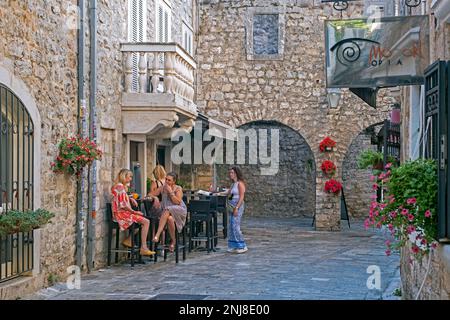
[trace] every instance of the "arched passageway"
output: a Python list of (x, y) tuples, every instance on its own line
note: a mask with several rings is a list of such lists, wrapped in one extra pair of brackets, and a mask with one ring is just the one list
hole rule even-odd
[(371, 169), (358, 169), (358, 159), (361, 153), (369, 149), (377, 151), (377, 136), (383, 125), (383, 123), (379, 123), (370, 126), (362, 131), (351, 143), (344, 158), (343, 165), (342, 178), (348, 212), (351, 218), (362, 218), (368, 215), (369, 208), (371, 200), (370, 196), (373, 194), (372, 185), (374, 184), (370, 181)]
[[(247, 182), (246, 205), (246, 214), (253, 216), (276, 217), (313, 217), (315, 210), (316, 172), (313, 152), (304, 138), (295, 130), (276, 121), (255, 121), (239, 126), (240, 134), (246, 132), (250, 136), (254, 132), (260, 141), (265, 134), (261, 132), (267, 132), (268, 140), (267, 148), (269, 157), (272, 143), (276, 143), (276, 131), (279, 136), (279, 167), (274, 175), (262, 175), (261, 168), (269, 167), (262, 164), (259, 157), (257, 164), (249, 164), (249, 152), (253, 153), (251, 143), (245, 143), (246, 164), (236, 164), (242, 169)], [(231, 165), (217, 165), (218, 180), (220, 185), (229, 185), (227, 170)], [(257, 154), (262, 155), (260, 147)], [(238, 148), (234, 152), (240, 152)]]

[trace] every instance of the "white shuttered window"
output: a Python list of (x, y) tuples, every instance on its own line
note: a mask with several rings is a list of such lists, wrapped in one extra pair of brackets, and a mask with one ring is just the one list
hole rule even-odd
[[(128, 0), (128, 42), (145, 42), (147, 39), (146, 35), (147, 27), (147, 0)], [(133, 65), (132, 72), (133, 70), (132, 90), (137, 92), (138, 86), (138, 64), (139, 54), (134, 52), (132, 59), (133, 59)]]
[(192, 30), (187, 24), (183, 23), (182, 25), (183, 45), (184, 49), (192, 56), (193, 54), (193, 32)]
[(166, 43), (171, 41), (171, 17), (172, 19), (171, 9), (164, 0), (157, 0), (156, 20), (157, 32), (157, 37), (156, 41)]

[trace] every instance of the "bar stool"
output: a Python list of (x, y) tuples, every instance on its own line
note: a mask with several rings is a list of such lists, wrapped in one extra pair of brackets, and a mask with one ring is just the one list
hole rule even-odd
[[(119, 249), (119, 245), (120, 227), (118, 223), (113, 220), (112, 207), (112, 203), (107, 203), (106, 206), (107, 212), (108, 230), (108, 234), (107, 238), (108, 240), (107, 261), (107, 265), (110, 266), (111, 264), (111, 255), (114, 251), (115, 255), (115, 263), (118, 263), (119, 252), (128, 253), (131, 261), (131, 267), (134, 267), (136, 257), (139, 263), (142, 263), (142, 257), (140, 254), (140, 242), (141, 226), (140, 224), (134, 223), (128, 228), (131, 239), (131, 248), (123, 249), (124, 250)], [(115, 248), (112, 250), (111, 245), (113, 230), (115, 230)], [(135, 245), (135, 230), (138, 230), (138, 234), (137, 248)]]
[[(214, 247), (213, 226), (213, 214), (210, 209), (211, 200), (191, 200), (188, 206), (188, 210), (190, 218), (189, 247), (189, 253), (193, 248), (193, 242), (197, 241), (201, 242), (206, 241), (206, 247), (208, 254), (211, 250), (215, 251)], [(205, 234), (199, 232), (199, 227), (204, 225), (205, 223)]]
[[(185, 225), (179, 233), (176, 229), (175, 235), (176, 237), (175, 242), (175, 246), (174, 250), (176, 263), (180, 262), (179, 261), (179, 253), (182, 249), (182, 257), (184, 262), (186, 259), (186, 232)], [(151, 211), (153, 204), (150, 200), (145, 200), (143, 201), (146, 214), (149, 219), (151, 224), (150, 227), (151, 232), (149, 232), (151, 239), (153, 239), (159, 226), (159, 217), (155, 217), (151, 215)], [(169, 240), (169, 234), (167, 225), (166, 224), (163, 234), (164, 234), (163, 239), (164, 239), (163, 243), (155, 243), (151, 242), (150, 246), (152, 251), (159, 252), (164, 251), (164, 261), (168, 260), (167, 259), (167, 253), (170, 249), (168, 244)], [(156, 263), (158, 259), (158, 254), (154, 254), (154, 262)], [(180, 233), (181, 237), (182, 242), (180, 242)]]
[(220, 195), (218, 196), (217, 211), (222, 213), (223, 233), (223, 238), (225, 239), (227, 238), (228, 220), (228, 215), (226, 205), (227, 200), (227, 196)]

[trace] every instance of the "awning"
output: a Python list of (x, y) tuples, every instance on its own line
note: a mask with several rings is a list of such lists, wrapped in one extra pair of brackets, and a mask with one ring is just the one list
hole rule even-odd
[(238, 130), (224, 123), (217, 120), (212, 119), (201, 113), (198, 113), (197, 119), (203, 122), (205, 130), (208, 129), (210, 135), (228, 140), (232, 140), (237, 141), (238, 139)]

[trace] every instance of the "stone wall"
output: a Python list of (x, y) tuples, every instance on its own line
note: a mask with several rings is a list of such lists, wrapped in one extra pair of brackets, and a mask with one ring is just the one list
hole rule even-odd
[(429, 256), (425, 256), (420, 262), (410, 258), (409, 252), (411, 248), (407, 247), (401, 252), (401, 263), (400, 268), (402, 283), (402, 299), (409, 300), (419, 299), (420, 300), (450, 300), (450, 245), (446, 245), (440, 244), (431, 255), (431, 261)]
[(40, 261), (41, 275), (45, 280), (50, 273), (63, 278), (67, 266), (74, 264), (75, 250), (75, 225), (76, 185), (74, 179), (67, 176), (52, 174), (50, 166), (57, 153), (57, 145), (61, 139), (76, 132), (77, 99), (76, 44), (76, 30), (71, 29), (67, 16), (70, 2), (64, 1), (50, 1), (31, 0), (27, 1), (0, 1), (0, 65), (25, 83), (27, 92), (32, 96), (40, 114), (41, 122), (34, 125), (41, 127), (41, 150), (35, 150), (35, 156), (40, 157), (41, 163), (40, 181), (41, 193), (40, 206), (56, 214), (51, 223), (41, 230)]
[(354, 139), (349, 148), (343, 162), (343, 173), (342, 177), (346, 202), (348, 211), (351, 218), (365, 218), (368, 214), (371, 201), (372, 201), (370, 197), (373, 193), (372, 187), (373, 183), (369, 180), (372, 173), (371, 169), (358, 169), (358, 159), (361, 153), (369, 149), (377, 151), (377, 145), (371, 143), (371, 136), (378, 133), (382, 127), (381, 125), (370, 127), (362, 132)]
[[(422, 285), (418, 299), (429, 299), (450, 300), (450, 245), (441, 243), (433, 253), (431, 257), (430, 265), (428, 266), (428, 257), (424, 257), (423, 261), (410, 263), (409, 247), (402, 251), (401, 260), (402, 299), (415, 299)], [(430, 64), (438, 59), (445, 60), (450, 60), (450, 24), (442, 21), (436, 21), (435, 15), (430, 15)], [(403, 91), (402, 102), (402, 134), (407, 131), (407, 127), (411, 116), (409, 91), (406, 87)], [(402, 145), (404, 160), (409, 159), (409, 151), (412, 146), (409, 140), (403, 139)], [(431, 3), (427, 3), (428, 8)], [(422, 286), (424, 278), (425, 281)]]
[[(259, 121), (243, 125), (238, 129), (248, 131), (254, 129), (259, 134), (258, 130), (268, 130), (267, 134), (269, 142), (273, 143), (270, 130), (279, 130), (279, 167), (275, 175), (261, 175), (261, 168), (267, 168), (267, 165), (257, 164), (238, 164), (246, 180), (246, 192), (245, 199), (247, 215), (270, 217), (313, 217), (315, 210), (315, 178), (316, 172), (313, 152), (302, 136), (292, 129), (276, 122)], [(230, 186), (228, 174), (229, 165), (218, 165), (218, 186)], [(250, 144), (246, 143), (245, 150), (246, 160), (249, 155)], [(268, 155), (272, 144), (268, 144)], [(260, 154), (261, 149), (257, 149)]]
[[(339, 108), (330, 110), (327, 105), (324, 66), (324, 19), (339, 18), (339, 13), (332, 10), (331, 6), (311, 1), (297, 1), (293, 2), (256, 0), (252, 1), (239, 1), (212, 0), (200, 2), (200, 26), (198, 38), (198, 52), (199, 70), (197, 100), (200, 111), (227, 124), (237, 127), (254, 121), (267, 120), (277, 121), (297, 131), (312, 149), (317, 168), (325, 157), (318, 152), (318, 145), (325, 136), (329, 135), (338, 143), (332, 159), (338, 166), (338, 177), (341, 177), (342, 164), (349, 145), (362, 130), (387, 118), (388, 105), (394, 101), (382, 92), (379, 94), (378, 109), (373, 109), (347, 91), (343, 91)], [(284, 52), (281, 59), (247, 60), (246, 33), (250, 12), (263, 8), (265, 13), (280, 12), (284, 14), (284, 40), (280, 45)], [(338, 230), (340, 222), (339, 197), (329, 196), (323, 192), (325, 180), (321, 175), (316, 175), (316, 229)], [(344, 12), (344, 19), (348, 13), (353, 16), (360, 16), (360, 8), (356, 5), (348, 12)]]

